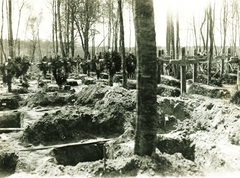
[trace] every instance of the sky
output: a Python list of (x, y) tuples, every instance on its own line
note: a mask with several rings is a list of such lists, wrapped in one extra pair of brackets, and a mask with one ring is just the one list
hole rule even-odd
[[(189, 22), (192, 18), (194, 14), (197, 18), (196, 19), (196, 23), (200, 23), (202, 19), (204, 6), (208, 0), (153, 0), (154, 4), (155, 21), (156, 39), (157, 46), (165, 46), (166, 32), (166, 11), (169, 6), (174, 15), (178, 11), (179, 12), (180, 26), (180, 40), (181, 46), (189, 46), (194, 45), (192, 27)], [(42, 19), (41, 23), (39, 27), (40, 38), (47, 39), (51, 40), (51, 28), (52, 18), (51, 11), (49, 3), (49, 0), (27, 0), (32, 6), (31, 14), (38, 16), (42, 11)], [(134, 46), (134, 39), (135, 41), (134, 30), (133, 19), (129, 20), (129, 17), (132, 17), (132, 15), (128, 9), (124, 11), (124, 17), (125, 39), (125, 45), (126, 47), (130, 46)], [(19, 36), (22, 38), (27, 38), (26, 32), (26, 21), (29, 14), (24, 11), (22, 15), (20, 32)], [(14, 29), (14, 38), (16, 33), (16, 26), (19, 17), (18, 12), (18, 8), (14, 9), (13, 22), (15, 26)], [(103, 38), (103, 34), (99, 34), (99, 35), (95, 37), (95, 41), (96, 45), (99, 45)], [(25, 0), (12, 0), (19, 4)], [(98, 29), (101, 32), (103, 28), (101, 25)], [(222, 0), (218, 0), (219, 3)], [(107, 32), (107, 26), (105, 30)], [(91, 39), (90, 44), (91, 46)]]

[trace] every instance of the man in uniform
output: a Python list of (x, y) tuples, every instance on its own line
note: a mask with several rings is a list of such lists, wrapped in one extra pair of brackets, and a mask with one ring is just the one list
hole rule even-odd
[(7, 83), (8, 87), (8, 92), (11, 92), (12, 90), (11, 83), (12, 85), (12, 79), (14, 75), (14, 65), (10, 56), (9, 55), (8, 60), (9, 61), (5, 62), (4, 66), (3, 81), (5, 83)]

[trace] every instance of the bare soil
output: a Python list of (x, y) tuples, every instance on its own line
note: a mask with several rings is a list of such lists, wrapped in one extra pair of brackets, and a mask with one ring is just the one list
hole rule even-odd
[[(228, 94), (218, 98), (210, 94), (204, 95), (204, 91), (198, 94), (186, 94), (176, 97), (158, 96), (158, 131), (156, 143), (156, 153), (151, 156), (140, 157), (133, 154), (134, 144), (134, 133), (136, 113), (135, 103), (136, 99), (136, 89), (128, 90), (115, 83), (113, 87), (107, 86), (98, 81), (92, 85), (84, 85), (80, 80), (78, 86), (73, 86), (75, 93), (68, 91), (47, 92), (41, 88), (37, 88), (37, 81), (32, 79), (28, 93), (18, 94), (20, 106), (15, 110), (0, 111), (0, 115), (18, 113), (23, 131), (4, 133), (0, 133), (0, 177), (19, 178), (62, 177), (67, 178), (76, 177), (240, 177), (240, 110), (239, 103), (231, 101), (238, 101), (235, 85), (226, 85), (220, 89), (224, 91), (229, 90)], [(61, 148), (35, 149), (49, 146), (62, 144), (91, 142), (92, 141), (101, 141), (97, 144)], [(2, 85), (1, 96), (6, 96), (6, 86)], [(110, 139), (104, 144), (100, 142), (104, 139)], [(17, 89), (17, 81), (12, 88)]]

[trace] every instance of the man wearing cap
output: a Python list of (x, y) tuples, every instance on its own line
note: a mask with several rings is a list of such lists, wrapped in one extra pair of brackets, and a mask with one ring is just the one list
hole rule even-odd
[(5, 83), (7, 83), (8, 87), (8, 92), (11, 92), (12, 90), (11, 86), (13, 75), (14, 77), (14, 66), (10, 56), (9, 55), (8, 60), (9, 61), (5, 62), (4, 66), (3, 81)]

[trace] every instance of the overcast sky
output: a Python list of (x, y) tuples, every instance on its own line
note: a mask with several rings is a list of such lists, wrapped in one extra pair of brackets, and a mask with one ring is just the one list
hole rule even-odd
[[(180, 40), (181, 46), (189, 46), (194, 45), (193, 36), (192, 25), (191, 27), (190, 22), (194, 14), (196, 17), (196, 23), (200, 23), (202, 20), (204, 5), (208, 0), (154, 0), (155, 23), (156, 35), (156, 41), (158, 46), (165, 46), (166, 32), (166, 13), (167, 7), (170, 7), (173, 13), (179, 12), (180, 26)], [(40, 25), (40, 37), (43, 39), (47, 39), (51, 40), (51, 29), (52, 17), (50, 7), (49, 0), (28, 0), (28, 2), (32, 4), (33, 9), (32, 10), (32, 14), (39, 15), (42, 11), (42, 21)], [(129, 19), (129, 10), (125, 10), (124, 15), (125, 40), (125, 46), (128, 47), (129, 45), (134, 46), (134, 41), (135, 39), (133, 21)], [(23, 12), (21, 22), (20, 36), (23, 40), (25, 34), (26, 24), (26, 20), (29, 14)], [(18, 9), (14, 9), (15, 15), (13, 18), (13, 21), (15, 25), (14, 32), (14, 38), (16, 33), (15, 31), (18, 18)], [(103, 34), (100, 34), (95, 38), (96, 45), (100, 44), (103, 38)], [(98, 29), (102, 33), (103, 28), (101, 24)], [(24, 0), (13, 0), (19, 2)], [(105, 30), (107, 32), (107, 26)], [(221, 0), (216, 1), (220, 2)], [(90, 44), (91, 46), (91, 39)]]

